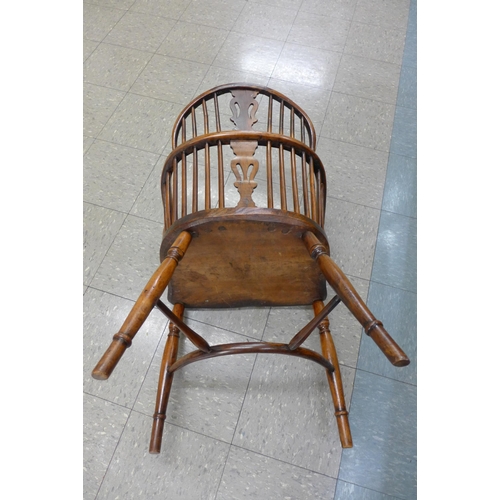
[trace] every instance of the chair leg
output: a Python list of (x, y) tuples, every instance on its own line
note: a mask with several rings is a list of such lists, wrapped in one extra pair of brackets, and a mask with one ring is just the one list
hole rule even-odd
[(133, 338), (147, 318), (157, 302), (165, 290), (170, 280), (177, 265), (184, 255), (188, 247), (191, 240), (191, 235), (186, 231), (182, 231), (179, 235), (168, 252), (166, 257), (155, 272), (140, 295), (126, 319), (119, 332), (113, 336), (112, 342), (100, 360), (95, 367), (92, 373), (93, 378), (100, 380), (104, 380), (108, 379), (127, 348), (131, 345)]
[(383, 327), (383, 324), (377, 320), (357, 293), (355, 289), (344, 274), (327, 253), (326, 249), (320, 242), (312, 232), (306, 232), (303, 238), (306, 246), (312, 258), (317, 261), (322, 272), (326, 279), (349, 310), (364, 328), (366, 334), (371, 337), (384, 354), (392, 364), (399, 367), (408, 365), (410, 361), (404, 352)]
[[(330, 331), (328, 318), (325, 318), (319, 325), (321, 347), (323, 356), (334, 366), (335, 370), (333, 373), (326, 369), (327, 377), (333, 401), (338, 428), (342, 448), (350, 448), (353, 446), (344, 394), (340, 370), (335, 346)], [(325, 307), (323, 301), (315, 301), (313, 305), (315, 316)]]
[[(168, 372), (171, 365), (176, 361), (177, 357), (179, 337), (179, 328), (170, 321), (169, 328), (169, 332), (164, 351), (160, 370), (155, 412), (153, 416), (153, 423), (149, 451), (152, 455), (160, 453), (167, 407), (174, 374)], [(178, 318), (182, 319), (185, 307), (181, 304), (175, 304), (173, 311)]]

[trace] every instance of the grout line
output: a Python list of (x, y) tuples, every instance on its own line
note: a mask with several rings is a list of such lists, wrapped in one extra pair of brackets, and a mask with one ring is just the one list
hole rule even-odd
[(103, 484), (104, 484), (107, 474), (108, 476), (109, 469), (116, 453), (117, 449), (122, 438), (127, 425), (129, 420), (132, 413), (132, 409), (131, 411), (130, 409), (129, 414), (121, 431), (115, 447), (112, 454), (110, 459), (106, 468), (106, 470), (102, 477), (102, 479), (99, 485), (95, 498), (97, 500), (98, 497)]

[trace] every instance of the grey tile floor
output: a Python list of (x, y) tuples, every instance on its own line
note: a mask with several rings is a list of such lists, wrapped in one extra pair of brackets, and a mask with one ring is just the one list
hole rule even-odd
[[(190, 499), (416, 499), (416, 220), (416, 0), (84, 0), (84, 374), (84, 499), (146, 498)], [(161, 455), (149, 455), (148, 448), (157, 377), (168, 322), (154, 310), (108, 382), (94, 381), (89, 374), (158, 263), (162, 213), (158, 176), (169, 149), (172, 122), (186, 103), (207, 88), (235, 80), (265, 84), (290, 96), (312, 116), (319, 138), (317, 150), (329, 174), (326, 227), (332, 246), (332, 255), (373, 310), (413, 360), (407, 368), (397, 370), (388, 363), (342, 305), (330, 317), (349, 405), (354, 448), (341, 450), (325, 373), (303, 360), (257, 355), (222, 358), (188, 366), (174, 378)], [(312, 316), (308, 308), (265, 308), (230, 311), (189, 311), (187, 321), (211, 342), (286, 339)], [(307, 340), (310, 348), (318, 348), (317, 337)]]

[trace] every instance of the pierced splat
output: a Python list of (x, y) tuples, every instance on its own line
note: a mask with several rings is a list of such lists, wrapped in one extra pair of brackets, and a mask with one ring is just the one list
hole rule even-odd
[[(253, 190), (259, 185), (254, 180), (259, 168), (259, 162), (254, 156), (258, 143), (257, 141), (231, 141), (230, 145), (236, 156), (231, 162), (231, 168), (237, 180), (234, 184), (240, 195), (240, 199), (237, 207), (256, 207), (255, 203), (252, 198)], [(240, 169), (242, 174), (240, 174)]]
[(231, 120), (239, 130), (251, 130), (254, 123), (255, 123), (259, 120), (255, 117), (259, 104), (255, 99), (259, 92), (258, 91), (240, 90), (232, 90), (231, 93), (234, 96), (229, 105), (233, 113)]

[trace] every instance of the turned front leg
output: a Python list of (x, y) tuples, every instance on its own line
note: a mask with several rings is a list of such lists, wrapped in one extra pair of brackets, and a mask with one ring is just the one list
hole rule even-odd
[(364, 328), (366, 334), (371, 337), (384, 354), (393, 365), (400, 367), (408, 365), (410, 361), (406, 355), (383, 327), (382, 323), (378, 321), (368, 308), (346, 276), (329, 256), (324, 245), (322, 245), (315, 235), (308, 231), (304, 234), (303, 238), (306, 246), (312, 258), (316, 260), (322, 272), (326, 279), (349, 310)]
[(127, 348), (130, 346), (135, 335), (147, 318), (157, 302), (165, 290), (172, 276), (175, 269), (185, 253), (191, 240), (191, 234), (184, 230), (177, 238), (168, 252), (166, 257), (155, 272), (149, 281), (136, 302), (118, 333), (113, 336), (113, 340), (109, 347), (95, 367), (92, 373), (93, 378), (100, 380), (104, 380), (108, 379)]

